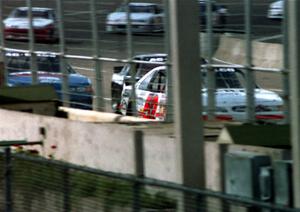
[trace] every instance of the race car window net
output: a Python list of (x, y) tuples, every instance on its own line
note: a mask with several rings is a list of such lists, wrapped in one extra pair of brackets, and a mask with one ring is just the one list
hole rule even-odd
[(166, 76), (164, 72), (160, 71), (156, 73), (151, 79), (150, 83), (148, 85), (148, 90), (154, 92), (160, 93), (164, 93), (165, 92), (166, 82)]
[(144, 79), (143, 79), (138, 88), (140, 90), (148, 90), (148, 87), (150, 83), (150, 81), (152, 78), (154, 74), (153, 72), (152, 74)]
[(120, 75), (122, 75), (127, 76), (125, 75), (130, 76), (129, 67), (130, 69), (130, 64), (126, 64), (122, 69), (120, 73)]

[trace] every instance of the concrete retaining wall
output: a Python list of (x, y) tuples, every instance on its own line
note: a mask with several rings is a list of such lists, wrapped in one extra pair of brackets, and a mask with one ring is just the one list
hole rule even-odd
[[(90, 123), (34, 114), (6, 110), (0, 109), (0, 140), (26, 140), (31, 141), (44, 140), (44, 147), (33, 146), (28, 148), (38, 149), (43, 156), (47, 157), (51, 154), (57, 159), (109, 171), (116, 172), (134, 174), (135, 169), (133, 133), (137, 128), (129, 125), (102, 123)], [(158, 134), (153, 131), (145, 134), (144, 140), (145, 156), (145, 171), (147, 176), (159, 179), (177, 182), (176, 171), (175, 145), (174, 139), (168, 135)], [(45, 131), (45, 135), (40, 134), (42, 127)], [(54, 144), (57, 148), (55, 149), (51, 148)]]
[(211, 54), (214, 54), (218, 48), (220, 42), (220, 38), (222, 36), (218, 33), (213, 33), (211, 40), (212, 43), (211, 44), (212, 46), (210, 47), (210, 43), (209, 45), (210, 40), (208, 34), (209, 33), (200, 33), (199, 36), (200, 37), (199, 41), (201, 53), (201, 57), (207, 58), (209, 55), (210, 49), (211, 47)]
[[(266, 43), (253, 41), (253, 65), (258, 67), (271, 68), (282, 68), (282, 44)], [(241, 64), (241, 65), (245, 64), (245, 40), (240, 38), (231, 37), (223, 34), (220, 38), (219, 45), (214, 56), (215, 58), (231, 63), (237, 64)]]
[[(153, 122), (150, 128), (149, 125), (133, 125), (101, 123), (93, 123), (77, 121), (66, 119), (0, 109), (0, 140), (26, 140), (31, 141), (44, 140), (44, 147), (35, 146), (29, 147), (40, 151), (41, 155), (48, 157), (51, 153), (56, 159), (113, 172), (135, 174), (135, 164), (134, 130), (144, 130), (144, 152), (145, 176), (157, 179), (180, 183), (177, 170), (176, 141), (173, 136), (172, 127), (169, 125), (164, 126)], [(270, 155), (276, 153), (276, 159), (284, 158), (285, 152), (281, 150), (275, 150), (268, 148), (238, 146), (232, 147), (214, 142), (205, 142), (206, 178), (206, 184), (207, 188), (218, 191), (222, 191), (223, 186), (222, 184), (223, 156), (225, 152), (233, 149), (238, 150), (264, 152)], [(57, 148), (51, 148), (54, 144)], [(41, 133), (42, 128), (45, 133)]]

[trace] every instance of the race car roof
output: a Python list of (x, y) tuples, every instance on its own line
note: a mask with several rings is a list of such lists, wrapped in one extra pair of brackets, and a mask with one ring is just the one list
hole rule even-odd
[[(32, 11), (48, 11), (53, 10), (55, 9), (43, 7), (32, 7)], [(19, 7), (15, 9), (26, 11), (28, 10), (28, 7)]]
[[(11, 51), (7, 51), (5, 54), (6, 57), (29, 57), (32, 55), (28, 52), (21, 52)], [(35, 52), (36, 56), (41, 57), (49, 57), (53, 58), (57, 57), (57, 55), (51, 52)]]
[(152, 6), (159, 5), (155, 3), (151, 3), (137, 2), (133, 2), (129, 3), (129, 5), (134, 6)]

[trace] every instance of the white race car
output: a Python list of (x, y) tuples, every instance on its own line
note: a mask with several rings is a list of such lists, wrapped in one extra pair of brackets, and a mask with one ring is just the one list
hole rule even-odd
[[(54, 41), (58, 38), (58, 34), (56, 16), (54, 9), (50, 8), (32, 7), (32, 19), (33, 31), (35, 39), (41, 41)], [(4, 36), (6, 39), (23, 40), (29, 40), (29, 30), (30, 26), (29, 19), (28, 15), (29, 9), (28, 7), (18, 7), (13, 10), (7, 18), (3, 20), (4, 26)]]
[(123, 5), (118, 8), (113, 12), (109, 14), (106, 19), (106, 32), (126, 32), (127, 24), (127, 8), (129, 8), (130, 14), (130, 20), (132, 31), (136, 33), (139, 32), (155, 32), (163, 30), (163, 11), (159, 4), (151, 3), (135, 3), (131, 2), (133, 3), (129, 3), (129, 6)]
[[(216, 84), (217, 88), (215, 93), (216, 97), (216, 119), (225, 120), (246, 121), (246, 101), (245, 80), (244, 73), (240, 70), (232, 68), (215, 68), (216, 78)], [(166, 66), (160, 66), (150, 71), (135, 84), (136, 108), (137, 116), (152, 119), (160, 120), (164, 121), (166, 116), (167, 96), (167, 83)], [(274, 92), (262, 89), (257, 86), (255, 89), (255, 103), (256, 119), (263, 121), (279, 121), (284, 118), (283, 111), (283, 100)], [(132, 86), (129, 85), (123, 90), (121, 104), (121, 113), (124, 115), (131, 115), (133, 110), (132, 91)], [(207, 118), (206, 113), (207, 99), (207, 89), (205, 84), (206, 80), (206, 73), (205, 69), (202, 69), (203, 83), (202, 95), (203, 105), (203, 119)]]
[(271, 3), (269, 6), (267, 17), (271, 19), (282, 19), (283, 17), (284, 0), (278, 0), (276, 1)]

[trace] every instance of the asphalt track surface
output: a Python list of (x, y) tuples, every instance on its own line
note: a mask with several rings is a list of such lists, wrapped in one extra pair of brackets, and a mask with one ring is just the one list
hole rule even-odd
[[(131, 55), (147, 53), (154, 53), (165, 52), (166, 49), (164, 33), (157, 33), (133, 35), (132, 44), (132, 52), (129, 51), (128, 37), (124, 34), (114, 34), (105, 32), (105, 19), (108, 13), (112, 11), (121, 4), (122, 0), (96, 0), (95, 8), (97, 12), (98, 28), (98, 45), (101, 57), (108, 58), (128, 59)], [(90, 12), (89, 11), (91, 6), (89, 0), (64, 0), (62, 4), (63, 8), (65, 41), (65, 54), (84, 56), (93, 56), (95, 51), (95, 45), (92, 38), (92, 28)], [(268, 40), (269, 37), (280, 36), (281, 32), (281, 22), (270, 20), (266, 18), (268, 6), (271, 0), (254, 0), (252, 4), (253, 6), (252, 27), (253, 39), (264, 39)], [(221, 33), (235, 33), (242, 36), (244, 30), (244, 5), (242, 0), (219, 0), (218, 2), (227, 6), (229, 14), (226, 27)], [(110, 83), (113, 67), (121, 65), (123, 63), (107, 62), (102, 62), (102, 70), (104, 97), (106, 100), (106, 111), (110, 110)], [(93, 61), (89, 60), (70, 59), (70, 63), (80, 72), (88, 76), (95, 81), (95, 77), (93, 69), (94, 65)], [(274, 81), (271, 74), (262, 74), (259, 78), (260, 83), (264, 84), (264, 80), (267, 87), (277, 89), (281, 88), (280, 77), (276, 76)], [(4, 17), (6, 17), (13, 8), (20, 6), (26, 6), (26, 1), (8, 0), (3, 0), (4, 10)], [(59, 43), (36, 43), (34, 49), (38, 51), (49, 51), (60, 52), (60, 47)], [(20, 49), (29, 49), (29, 43), (17, 41), (5, 41), (5, 46), (9, 48)], [(51, 0), (39, 0), (32, 3), (33, 6), (57, 8), (57, 1)], [(156, 0), (146, 2), (153, 2), (162, 3), (162, 1)], [(280, 40), (275, 41), (280, 43)]]

